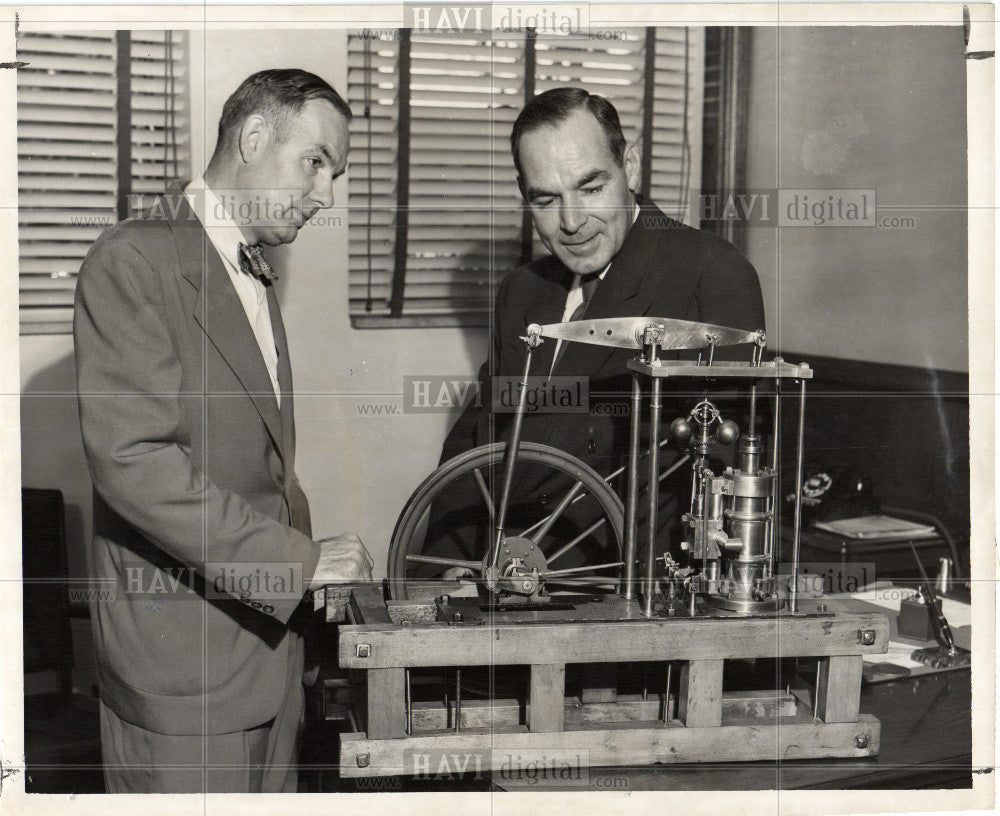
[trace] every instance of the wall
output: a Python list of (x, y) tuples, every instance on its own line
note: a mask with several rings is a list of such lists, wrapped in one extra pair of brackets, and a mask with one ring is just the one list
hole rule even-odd
[(798, 27), (753, 29), (747, 152), (747, 187), (752, 190), (795, 189), (876, 189), (879, 219), (914, 218), (914, 226), (848, 227), (774, 227), (773, 223), (749, 222), (747, 252), (759, 272), (764, 288), (771, 345), (796, 352), (968, 372), (966, 210), (967, 154), (964, 44), (961, 27)]

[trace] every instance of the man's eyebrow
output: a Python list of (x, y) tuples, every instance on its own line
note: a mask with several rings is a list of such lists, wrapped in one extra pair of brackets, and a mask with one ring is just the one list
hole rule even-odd
[(529, 187), (527, 193), (527, 198), (531, 199), (539, 197), (558, 197), (557, 193), (534, 187)]
[(578, 189), (587, 185), (597, 180), (607, 178), (607, 173), (603, 170), (595, 170), (590, 172), (580, 179), (575, 187)]
[[(608, 179), (608, 175), (606, 171), (598, 169), (589, 172), (579, 179), (575, 185), (575, 189), (581, 188), (595, 181)], [(539, 197), (558, 197), (558, 193), (556, 193), (533, 187), (528, 187), (527, 196), (528, 200)]]
[(324, 157), (332, 164), (336, 164), (331, 154), (326, 146), (321, 144), (315, 144), (309, 149), (312, 151), (317, 151), (323, 154)]

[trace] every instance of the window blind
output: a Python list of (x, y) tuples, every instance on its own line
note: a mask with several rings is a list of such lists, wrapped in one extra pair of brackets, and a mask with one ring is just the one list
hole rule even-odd
[(649, 196), (668, 215), (695, 227), (699, 226), (700, 209), (695, 200), (701, 191), (705, 56), (704, 28), (656, 27), (655, 32), (656, 55), (654, 65)]
[(105, 228), (118, 220), (117, 201), (124, 177), (132, 194), (163, 193), (167, 181), (189, 174), (189, 131), (187, 107), (186, 36), (183, 32), (156, 31), (128, 32), (130, 47), (128, 118), (130, 125), (131, 176), (119, 172), (118, 45), (121, 37), (114, 32), (41, 33), (21, 29), (18, 39), (18, 60), (28, 63), (19, 69), (17, 87), (20, 323), (22, 333), (58, 333), (71, 331), (73, 294), (80, 265), (90, 246)]
[[(608, 97), (617, 107), (627, 139), (652, 144), (647, 183), (652, 199), (674, 214), (700, 177), (700, 125), (704, 54), (703, 29), (621, 29), (609, 40), (528, 33), (490, 40), (423, 34), (379, 40), (349, 37), (348, 99), (357, 115), (352, 123), (352, 168), (349, 190), (350, 256), (350, 313), (354, 326), (486, 324), (495, 284), (525, 258), (545, 252), (531, 229), (522, 234), (523, 209), (509, 148), (510, 128), (525, 102), (526, 87), (536, 94), (561, 85), (576, 85)], [(408, 175), (402, 197), (397, 169), (401, 150), (408, 151)], [(400, 86), (400, 47), (408, 54), (409, 86)], [(396, 242), (405, 234), (402, 298)], [(651, 72), (647, 55), (648, 32), (655, 32)], [(402, 129), (398, 118), (402, 100), (408, 113)], [(402, 233), (396, 228), (404, 215), (408, 226)], [(651, 117), (644, 107), (651, 99)]]

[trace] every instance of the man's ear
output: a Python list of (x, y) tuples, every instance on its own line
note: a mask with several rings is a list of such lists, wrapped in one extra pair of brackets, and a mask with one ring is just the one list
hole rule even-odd
[(641, 185), (641, 167), (639, 151), (634, 142), (627, 145), (623, 159), (623, 164), (628, 186), (633, 193), (639, 193)]
[(269, 135), (269, 127), (266, 121), (259, 115), (255, 114), (248, 117), (244, 122), (240, 132), (239, 141), (240, 154), (244, 162), (249, 163), (260, 151)]

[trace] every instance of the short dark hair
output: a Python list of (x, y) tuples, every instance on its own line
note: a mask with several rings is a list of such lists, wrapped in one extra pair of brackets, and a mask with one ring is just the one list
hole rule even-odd
[(596, 118), (605, 134), (609, 148), (618, 166), (623, 166), (626, 143), (617, 111), (611, 102), (605, 98), (578, 87), (559, 87), (539, 94), (527, 103), (516, 119), (511, 134), (511, 147), (514, 163), (520, 177), (522, 171), (519, 154), (519, 148), (522, 137), (527, 133), (546, 125), (553, 126), (563, 123), (575, 110), (586, 109)]
[(226, 101), (219, 121), (217, 150), (225, 146), (251, 114), (263, 115), (273, 124), (281, 139), (285, 124), (290, 116), (299, 113), (308, 100), (318, 99), (327, 101), (349, 121), (352, 117), (350, 107), (335, 89), (319, 76), (300, 69), (269, 69), (254, 74), (245, 79), (237, 89)]

